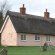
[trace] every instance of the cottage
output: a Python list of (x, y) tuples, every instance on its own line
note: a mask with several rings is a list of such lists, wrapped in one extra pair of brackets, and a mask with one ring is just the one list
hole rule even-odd
[(46, 41), (49, 45), (51, 43), (54, 47), (55, 45), (55, 19), (49, 17), (51, 16), (48, 14), (50, 14), (47, 10), (46, 8), (46, 11), (44, 13), (44, 17), (38, 16), (27, 14), (26, 13), (26, 8), (25, 8), (23, 3), (23, 7), (20, 8), (20, 13), (16, 12), (8, 11), (6, 16), (5, 20), (1, 29), (1, 45), (14, 46), (43, 46), (43, 45)]

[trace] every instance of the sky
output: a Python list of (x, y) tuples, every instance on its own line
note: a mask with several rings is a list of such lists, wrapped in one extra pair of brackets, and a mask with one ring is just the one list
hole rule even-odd
[[(11, 9), (10, 10), (12, 11), (19, 12), (20, 9), (18, 8), (22, 7), (22, 4), (25, 4), (26, 9), (26, 13), (29, 14), (41, 16), (44, 16), (44, 13), (45, 9), (48, 9), (49, 14), (50, 12), (50, 17), (51, 17), (55, 18), (55, 0), (7, 0), (8, 5), (9, 4)], [(2, 3), (6, 0), (0, 0), (0, 4), (4, 4)]]

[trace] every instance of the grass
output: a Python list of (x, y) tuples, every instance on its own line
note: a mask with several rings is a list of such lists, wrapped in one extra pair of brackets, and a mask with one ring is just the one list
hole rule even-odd
[[(7, 47), (8, 53), (8, 55), (55, 55), (55, 50), (48, 50), (44, 52), (43, 53), (42, 48), (34, 46), (28, 46), (30, 47), (27, 46), (25, 47)], [(1, 45), (0, 50), (3, 48)]]

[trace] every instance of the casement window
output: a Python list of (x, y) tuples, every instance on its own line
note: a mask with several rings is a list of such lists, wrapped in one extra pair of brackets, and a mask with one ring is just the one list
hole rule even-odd
[(35, 39), (36, 41), (40, 41), (40, 36), (39, 35), (35, 35)]
[(50, 36), (46, 36), (46, 41), (50, 41)]
[(26, 40), (26, 34), (21, 34), (21, 40)]

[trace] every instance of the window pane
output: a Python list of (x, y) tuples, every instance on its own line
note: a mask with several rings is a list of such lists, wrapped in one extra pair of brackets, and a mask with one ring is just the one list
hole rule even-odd
[(50, 41), (50, 36), (46, 36), (46, 41)]
[(23, 40), (23, 35), (21, 35), (21, 40)]
[(40, 37), (38, 35), (38, 40), (40, 40)]
[(24, 40), (26, 40), (26, 35), (24, 35)]
[(37, 35), (35, 35), (35, 40), (37, 40)]

